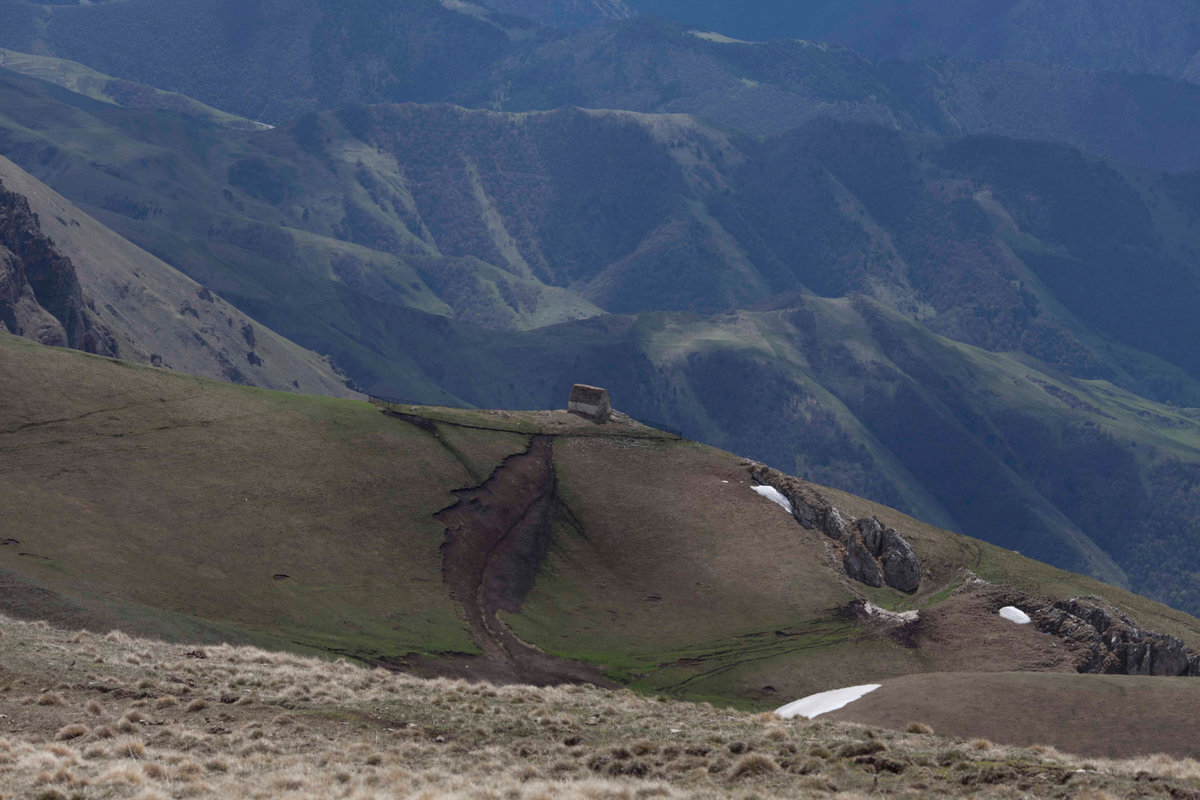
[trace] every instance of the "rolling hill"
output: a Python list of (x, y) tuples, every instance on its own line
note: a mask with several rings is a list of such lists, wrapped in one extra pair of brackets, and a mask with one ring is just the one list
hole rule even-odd
[[(756, 706), (841, 685), (933, 671), (1093, 671), (1174, 675), (1200, 669), (1200, 622), (1109, 585), (1039, 564), (1008, 550), (945, 532), (859, 498), (795, 481), (750, 461), (622, 419), (602, 426), (564, 412), (484, 412), (402, 405), (382, 410), (361, 402), (264, 391), (41, 346), (4, 335), (0, 353), (12, 396), (0, 425), (4, 462), (0, 558), (5, 612), (95, 629), (106, 627), (200, 641), (238, 641), (341, 655), (415, 671), (506, 680), (617, 682), (647, 691)], [(868, 534), (872, 518), (899, 533), (915, 560), (906, 580), (894, 585), (889, 557)], [(888, 581), (874, 588), (849, 565), (853, 555), (884, 566)], [(1029, 610), (1038, 624), (1023, 629), (997, 616), (996, 608), (1015, 603)], [(750, 489), (764, 483), (787, 493), (797, 510), (794, 516)]]

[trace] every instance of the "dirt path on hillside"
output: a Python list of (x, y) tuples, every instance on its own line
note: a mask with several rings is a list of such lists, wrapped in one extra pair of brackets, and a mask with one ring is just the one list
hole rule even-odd
[(473, 641), (483, 652), (486, 662), (471, 673), (494, 681), (498, 678), (534, 684), (577, 682), (611, 685), (597, 666), (556, 658), (520, 640), (498, 617), (499, 612), (518, 613), (537, 578), (549, 546), (552, 520), (557, 505), (552, 436), (533, 436), (527, 451), (508, 457), (480, 487), (455, 491), (460, 501), (434, 515), (446, 525), (446, 540), (443, 546), (443, 578), (469, 624)]

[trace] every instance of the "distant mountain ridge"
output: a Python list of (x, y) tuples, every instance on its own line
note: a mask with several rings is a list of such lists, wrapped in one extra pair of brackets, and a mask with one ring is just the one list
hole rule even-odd
[[(685, 23), (636, 14), (618, 3), (511, 1), (493, 5), (432, 0), (380, 5), (313, 0), (296, 3), (268, 0), (231, 5), (223, 0), (181, 4), (147, 0), (49, 7), (18, 0), (2, 0), (0, 47), (41, 54), (38, 69), (52, 72), (54, 57), (79, 63), (61, 67), (65, 85), (108, 83), (107, 97), (135, 107), (186, 107), (186, 99), (149, 88), (172, 90), (249, 120), (282, 124), (307, 112), (358, 103), (446, 101), (493, 110), (547, 110), (569, 105), (660, 113), (687, 113), (754, 134), (775, 134), (823, 116), (876, 123), (911, 132), (1002, 135), (1063, 142), (1109, 158), (1161, 169), (1200, 169), (1200, 156), (1192, 145), (1200, 131), (1200, 91), (1177, 70), (1135, 67), (1120, 61), (1020, 58), (1001, 50), (992, 55), (942, 48), (919, 48), (907, 56), (842, 40), (805, 42), (781, 39), (782, 27), (765, 43), (743, 42)], [(906, 7), (902, 15), (923, 15), (954, 27), (986, 12), (973, 4), (960, 9), (964, 22), (938, 4)], [(1148, 40), (1186, 33), (1156, 12), (1138, 20)], [(886, 3), (869, 6), (872, 32), (887, 28)], [(1046, 25), (1061, 22), (1043, 8)]]
[(874, 59), (923, 61), (953, 58), (971, 61), (1028, 62), (1099, 72), (1145, 73), (1194, 82), (1200, 77), (1200, 9), (1186, 0), (1164, 0), (1147, 4), (1136, 0), (965, 0), (951, 4), (937, 0), (816, 0), (799, 4), (788, 0), (745, 0), (736, 4), (713, 0), (629, 0), (635, 9), (715, 29), (733, 37), (762, 40), (784, 37), (817, 39), (843, 45)]

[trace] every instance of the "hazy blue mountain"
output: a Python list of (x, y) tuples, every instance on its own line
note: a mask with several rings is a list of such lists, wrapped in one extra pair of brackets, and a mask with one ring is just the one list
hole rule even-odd
[(1188, 80), (1197, 79), (1200, 48), (1200, 8), (1186, 0), (1165, 0), (1148, 4), (1137, 0), (966, 0), (950, 3), (933, 0), (868, 0), (793, 2), (786, 0), (751, 0), (735, 3), (718, 0), (630, 0), (638, 11), (662, 15), (744, 39), (809, 38), (843, 44), (871, 58), (917, 60), (955, 58), (972, 61), (1021, 61), (1065, 66), (1088, 71), (1146, 73)]

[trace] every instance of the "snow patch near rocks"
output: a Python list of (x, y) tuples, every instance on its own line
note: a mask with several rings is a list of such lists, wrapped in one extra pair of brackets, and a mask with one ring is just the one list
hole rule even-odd
[(910, 610), (901, 612), (891, 611), (868, 602), (863, 605), (863, 611), (865, 615), (885, 621), (899, 624), (901, 623), (916, 622), (919, 618), (919, 610)]
[(999, 609), (999, 615), (1003, 618), (1016, 624), (1022, 625), (1032, 623), (1030, 616), (1015, 606), (1006, 606)]
[(781, 718), (789, 719), (801, 716), (810, 719), (823, 714), (838, 710), (844, 707), (881, 687), (881, 684), (867, 684), (822, 692), (809, 696), (780, 707), (774, 713)]
[(794, 510), (791, 501), (777, 489), (768, 485), (759, 485), (751, 487), (753, 491), (777, 504), (786, 510), (789, 514), (793, 514)]

